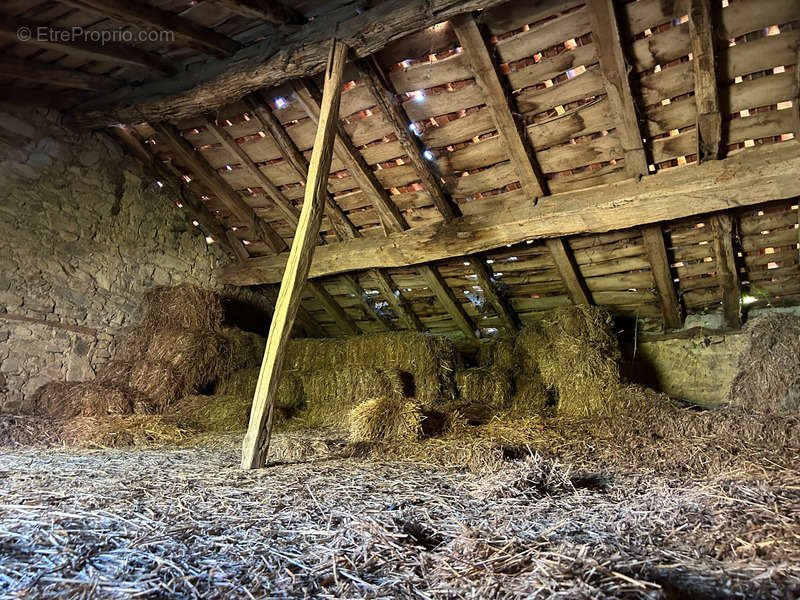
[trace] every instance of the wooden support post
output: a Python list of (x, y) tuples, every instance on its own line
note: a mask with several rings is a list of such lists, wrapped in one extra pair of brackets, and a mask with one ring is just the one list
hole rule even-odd
[[(337, 135), (334, 151), (339, 160), (343, 162), (363, 193), (370, 199), (380, 218), (386, 233), (402, 231), (409, 228), (406, 220), (363, 157), (348, 137), (338, 120), (337, 114)], [(312, 120), (318, 121), (320, 110), (320, 103), (317, 97), (317, 91), (311, 82), (302, 82), (296, 81), (294, 85), (295, 95)]]
[(563, 238), (552, 238), (546, 240), (546, 244), (551, 253), (552, 257), (570, 298), (574, 304), (582, 304), (589, 305), (593, 304), (577, 265), (571, 252), (567, 246)]
[(741, 291), (739, 274), (736, 265), (736, 260), (733, 242), (733, 219), (729, 213), (717, 213), (710, 218), (711, 225), (714, 236), (713, 240), (717, 277), (723, 292), (723, 309), (726, 327), (737, 329), (742, 326), (741, 303)]
[(471, 267), (477, 278), (477, 282), (481, 287), (486, 298), (494, 308), (499, 319), (508, 334), (512, 334), (519, 330), (521, 326), (517, 314), (506, 300), (498, 294), (490, 269), (481, 255), (471, 255), (469, 259)]
[(694, 90), (697, 113), (697, 122), (698, 162), (719, 159), (722, 139), (722, 122), (720, 108), (714, 40), (714, 27), (711, 0), (691, 0), (689, 27), (693, 57), (692, 62), (695, 82)]
[(248, 429), (243, 442), (242, 469), (260, 468), (265, 465), (271, 433), (275, 399), (292, 325), (298, 311), (313, 255), (322, 218), (333, 147), (341, 97), (342, 77), (347, 50), (343, 43), (334, 40), (325, 74), (323, 106), (318, 123), (299, 225), (292, 245), (273, 317), (253, 402)]
[(388, 273), (380, 269), (372, 269), (370, 272), (382, 296), (390, 304), (397, 315), (405, 324), (409, 330), (424, 331), (424, 326), (409, 304), (398, 289)]
[(383, 330), (390, 331), (396, 329), (393, 323), (387, 318), (379, 313), (375, 305), (375, 301), (368, 295), (353, 275), (347, 274), (340, 278), (350, 291), (359, 301), (368, 316), (380, 324)]
[(470, 14), (457, 16), (452, 22), (455, 32), (463, 49), (463, 53), (471, 66), (477, 83), (483, 91), (485, 102), (493, 117), (498, 131), (502, 137), (522, 186), (530, 201), (535, 203), (537, 198), (546, 193), (546, 184), (527, 140), (527, 134), (522, 125), (515, 120), (510, 107), (510, 97), (506, 92), (476, 22)]
[(587, 0), (591, 15), (592, 35), (597, 51), (604, 80), (604, 85), (612, 111), (617, 121), (617, 127), (624, 152), (626, 171), (632, 177), (648, 175), (648, 164), (636, 111), (636, 104), (631, 90), (629, 78), (629, 67), (623, 51), (622, 39), (620, 35), (617, 15), (613, 0)]
[(668, 258), (662, 228), (658, 225), (650, 225), (642, 229), (643, 240), (651, 267), (654, 281), (661, 305), (664, 321), (664, 329), (680, 329), (683, 324), (682, 311), (675, 288)]
[(456, 298), (452, 291), (438, 270), (434, 267), (430, 265), (420, 265), (416, 267), (421, 276), (425, 279), (431, 289), (457, 326), (464, 334), (468, 340), (475, 340), (477, 337), (475, 332), (476, 328), (472, 321)]
[(307, 288), (324, 308), (327, 313), (332, 317), (339, 328), (346, 335), (358, 335), (360, 331), (354, 320), (350, 317), (327, 291), (321, 283), (310, 279), (306, 284)]
[(381, 112), (391, 124), (397, 139), (408, 156), (424, 188), (430, 195), (433, 203), (439, 211), (444, 221), (448, 222), (462, 213), (444, 189), (435, 162), (426, 159), (423, 154), (423, 148), (417, 136), (411, 134), (409, 130), (410, 120), (373, 56), (359, 61), (359, 67), (365, 83), (374, 97)]
[(228, 208), (234, 216), (254, 231), (255, 235), (269, 246), (271, 250), (277, 254), (286, 248), (286, 244), (270, 225), (256, 215), (254, 211), (236, 191), (232, 189), (222, 176), (205, 161), (179, 132), (175, 127), (166, 123), (156, 123), (151, 125), (173, 152), (180, 162), (190, 169), (194, 176), (200, 178), (217, 198)]

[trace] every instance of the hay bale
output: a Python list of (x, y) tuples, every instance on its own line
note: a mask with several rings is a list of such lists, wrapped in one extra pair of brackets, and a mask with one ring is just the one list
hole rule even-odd
[(146, 361), (169, 364), (184, 382), (186, 394), (196, 392), (230, 370), (232, 364), (229, 356), (230, 350), (227, 338), (217, 332), (205, 330), (175, 329), (165, 329), (154, 332), (146, 356)]
[(101, 382), (106, 385), (117, 386), (129, 386), (131, 373), (135, 363), (121, 360), (112, 360), (98, 368), (95, 381)]
[(749, 343), (749, 349), (741, 355), (737, 373), (732, 383), (729, 398), (730, 405), (752, 412), (783, 414), (800, 412), (800, 316), (789, 314), (775, 314), (756, 318), (746, 326)]
[(193, 330), (205, 330), (209, 331), (218, 330), (222, 325), (224, 313), (221, 299), (217, 293), (189, 283), (184, 283), (173, 287), (163, 286), (154, 287), (145, 294), (143, 305), (144, 313), (142, 321), (142, 328), (151, 331), (179, 328)]
[(195, 395), (189, 395), (179, 400), (170, 407), (166, 413), (180, 426), (206, 432), (235, 432), (247, 430), (252, 398), (248, 399), (240, 396), (233, 396), (215, 395), (211, 396)]
[[(293, 417), (303, 407), (305, 400), (303, 389), (303, 380), (297, 372), (285, 370), (281, 374), (275, 408), (276, 412), (275, 417), (276, 421), (282, 421)], [(260, 367), (237, 370), (220, 381), (215, 390), (215, 394), (223, 396), (232, 396), (248, 403), (248, 411), (254, 395), (260, 370)]]
[(62, 382), (48, 382), (37, 389), (32, 396), (31, 403), (31, 411), (33, 415), (42, 416), (59, 416), (66, 412), (68, 415), (73, 409), (66, 405), (66, 395), (69, 388), (69, 384)]
[(71, 446), (95, 448), (122, 447), (147, 447), (178, 444), (187, 440), (187, 432), (176, 425), (158, 415), (133, 415), (129, 416), (107, 416), (101, 417), (81, 416), (61, 421), (60, 439), (64, 444)]
[(420, 439), (422, 432), (422, 412), (419, 403), (411, 399), (401, 398), (394, 396), (371, 398), (353, 408), (350, 414), (350, 437), (353, 442), (366, 441), (389, 441), (408, 442)]
[(221, 334), (225, 340), (226, 348), (226, 357), (230, 363), (226, 366), (227, 372), (255, 367), (259, 367), (262, 361), (266, 344), (266, 338), (260, 335), (233, 327), (226, 327), (221, 330)]
[(511, 412), (515, 414), (526, 415), (545, 415), (548, 407), (551, 403), (551, 395), (540, 374), (536, 373), (534, 374), (528, 374), (518, 377), (516, 383), (516, 389), (511, 401)]
[(515, 364), (515, 339), (512, 337), (503, 337), (482, 341), (478, 350), (478, 366), (486, 368), (492, 368), (499, 371), (507, 373), (513, 371)]
[(505, 408), (510, 404), (512, 393), (512, 382), (508, 372), (498, 368), (486, 367), (476, 367), (457, 372), (455, 377), (457, 390), (462, 403), (479, 404), (495, 409)]
[(172, 403), (193, 391), (192, 387), (188, 385), (186, 381), (169, 363), (145, 360), (138, 360), (132, 367), (129, 382), (131, 388), (151, 399), (156, 412), (161, 412)]
[(95, 417), (113, 415), (131, 415), (135, 413), (146, 414), (151, 412), (149, 400), (140, 393), (128, 387), (113, 385), (108, 385), (101, 382), (89, 381), (69, 385), (64, 398), (65, 404), (70, 409), (69, 413), (65, 412), (60, 415), (65, 417), (82, 416), (91, 416)]

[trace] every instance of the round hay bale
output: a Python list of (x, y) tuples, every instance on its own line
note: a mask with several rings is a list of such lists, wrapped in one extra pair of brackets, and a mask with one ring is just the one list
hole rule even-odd
[(144, 360), (140, 360), (133, 364), (130, 377), (130, 387), (152, 400), (154, 412), (161, 412), (173, 402), (186, 395), (189, 391), (185, 381), (169, 363)]
[(117, 337), (114, 355), (116, 361), (127, 363), (133, 363), (144, 358), (149, 347), (153, 332), (149, 329), (141, 326), (126, 331)]
[(512, 389), (512, 382), (507, 372), (497, 368), (477, 367), (457, 372), (455, 378), (459, 396), (462, 402), (477, 404), (482, 404), (493, 409), (501, 409), (506, 407), (510, 404)]
[(422, 411), (419, 403), (411, 399), (392, 397), (376, 397), (359, 404), (350, 411), (350, 436), (352, 441), (401, 441), (408, 442), (420, 439), (422, 432)]
[(237, 396), (216, 395), (212, 396), (196, 395), (189, 395), (180, 399), (169, 408), (167, 414), (175, 419), (176, 423), (181, 426), (208, 432), (234, 432), (247, 430), (251, 404), (251, 400)]
[(178, 328), (198, 330), (217, 330), (222, 326), (224, 312), (221, 299), (216, 292), (189, 283), (185, 283), (173, 287), (163, 286), (154, 287), (145, 294), (143, 303), (144, 315), (142, 321), (142, 328), (153, 331)]

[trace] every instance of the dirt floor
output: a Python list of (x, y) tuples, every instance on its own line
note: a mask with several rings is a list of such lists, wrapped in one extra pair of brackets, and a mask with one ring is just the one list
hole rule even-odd
[(530, 453), (485, 470), (343, 456), (344, 443), (332, 436), (309, 438), (297, 433), (281, 433), (273, 444), (281, 460), (260, 471), (238, 470), (240, 435), (209, 438), (194, 446), (168, 449), (12, 450), (0, 455), (0, 598), (590, 598), (797, 598), (800, 593), (800, 489), (796, 471), (724, 472), (702, 477), (653, 474), (645, 470), (589, 471)]

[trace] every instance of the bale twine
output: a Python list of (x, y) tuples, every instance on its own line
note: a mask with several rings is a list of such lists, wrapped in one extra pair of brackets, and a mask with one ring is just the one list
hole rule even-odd
[(184, 283), (173, 287), (163, 286), (158, 286), (151, 289), (145, 294), (143, 305), (144, 314), (141, 325), (143, 329), (153, 331), (177, 328), (196, 330), (218, 330), (222, 325), (224, 313), (221, 299), (217, 293), (192, 284)]
[(420, 405), (415, 400), (389, 396), (371, 398), (355, 406), (350, 412), (350, 437), (353, 442), (370, 441), (388, 441), (409, 442), (419, 440), (422, 434), (422, 421), (423, 417)]
[(512, 389), (512, 382), (508, 372), (494, 367), (477, 367), (456, 372), (456, 385), (461, 403), (484, 405), (492, 409), (502, 409), (507, 407), (511, 401)]

